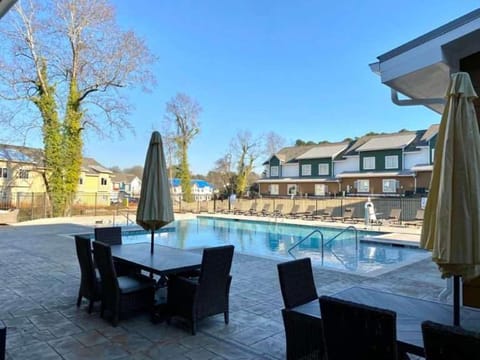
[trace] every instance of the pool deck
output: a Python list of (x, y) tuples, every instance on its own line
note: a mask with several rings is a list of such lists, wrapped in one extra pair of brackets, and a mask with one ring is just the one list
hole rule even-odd
[[(276, 261), (235, 253), (232, 269), (233, 280), (230, 295), (231, 306), (230, 325), (224, 325), (222, 315), (211, 317), (200, 322), (196, 336), (192, 336), (179, 322), (152, 324), (147, 315), (133, 316), (121, 321), (118, 327), (114, 328), (107, 322), (99, 318), (98, 305), (90, 316), (85, 301), (80, 308), (75, 307), (80, 275), (72, 234), (90, 232), (96, 226), (111, 225), (110, 219), (98, 217), (81, 217), (40, 220), (9, 226), (0, 226), (0, 320), (8, 327), (7, 342), (7, 359), (199, 359), (285, 359), (285, 343), (283, 325), (280, 311), (283, 306), (278, 281)], [(339, 272), (318, 267), (314, 267), (314, 276), (319, 295), (330, 294), (357, 285), (436, 301), (446, 283), (441, 278), (435, 264), (428, 259), (414, 263), (375, 277), (369, 277)], [(392, 238), (399, 240), (406, 239), (413, 244), (418, 241), (419, 229), (395, 227)], [(181, 214), (176, 217), (181, 218), (195, 216)], [(291, 220), (295, 223), (304, 223), (298, 220)], [(287, 222), (291, 219), (276, 220)], [(311, 225), (311, 221), (304, 222)]]

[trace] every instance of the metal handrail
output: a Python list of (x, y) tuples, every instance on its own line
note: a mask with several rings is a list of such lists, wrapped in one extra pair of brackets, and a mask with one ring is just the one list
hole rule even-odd
[(300, 240), (291, 247), (288, 250), (288, 252), (291, 256), (295, 258), (296, 257), (292, 254), (292, 250), (299, 246), (302, 243), (316, 233), (320, 234), (322, 241), (322, 260), (323, 258), (323, 246), (324, 238), (323, 233), (318, 229), (316, 229), (314, 230), (302, 239)]
[(356, 227), (352, 225), (351, 225), (347, 227), (333, 237), (324, 244), (322, 243), (322, 250), (325, 245), (327, 245), (333, 241), (342, 234), (344, 233), (348, 230), (354, 230), (355, 234), (355, 239), (356, 251), (358, 251), (358, 231)]
[[(293, 250), (306, 240), (316, 233), (320, 234), (322, 246), (321, 249), (321, 261), (323, 267), (324, 259), (324, 250), (325, 246), (329, 244), (336, 239), (342, 234), (349, 230), (353, 230), (355, 234), (355, 250), (358, 255), (359, 242), (358, 237), (358, 231), (356, 227), (351, 225), (341, 231), (325, 243), (323, 233), (318, 229), (316, 229), (300, 240), (288, 249), (288, 253), (294, 258), (296, 257), (292, 253)], [(341, 262), (347, 267), (343, 261), (332, 251), (333, 255)]]

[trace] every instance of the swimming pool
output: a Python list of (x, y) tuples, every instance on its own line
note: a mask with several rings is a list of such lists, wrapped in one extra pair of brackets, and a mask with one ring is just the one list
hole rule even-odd
[[(333, 241), (329, 242), (331, 238), (339, 234), (341, 228), (329, 227), (313, 228), (315, 227), (290, 224), (243, 220), (238, 220), (204, 217), (187, 220), (178, 220), (164, 227), (161, 232), (156, 234), (155, 240), (157, 244), (186, 249), (200, 248), (228, 244), (234, 244), (236, 252), (252, 255), (285, 260), (293, 259), (288, 250), (293, 246), (312, 232), (316, 228), (323, 234), (325, 246), (323, 256), (321, 250), (322, 246), (321, 235), (317, 232), (311, 236), (292, 251), (295, 257), (311, 256), (313, 264), (350, 272), (374, 275), (387, 272), (399, 267), (428, 257), (428, 252), (414, 248), (395, 245), (374, 243), (368, 239), (383, 233), (370, 231), (356, 230), (360, 241), (357, 249), (353, 230), (348, 230), (340, 235)], [(124, 233), (124, 243), (150, 242), (150, 234), (143, 231), (129, 231)]]

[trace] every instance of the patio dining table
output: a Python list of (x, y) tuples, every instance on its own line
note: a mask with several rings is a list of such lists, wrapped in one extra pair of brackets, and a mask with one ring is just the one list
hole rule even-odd
[[(378, 290), (359, 287), (352, 287), (334, 294), (333, 296), (341, 299), (376, 307), (390, 310), (396, 312), (397, 316), (396, 320), (398, 345), (401, 351), (421, 356), (424, 356), (423, 340), (421, 327), (421, 323), (426, 320), (430, 320), (436, 322), (447, 325), (452, 325), (453, 311), (453, 305), (431, 301), (390, 293)], [(480, 311), (472, 308), (464, 307), (461, 311), (461, 323), (462, 327), (469, 330), (480, 331)], [(320, 307), (318, 301), (313, 301), (306, 304), (296, 307), (291, 310), (299, 314), (306, 315), (321, 321)]]
[(150, 253), (150, 243), (133, 244), (111, 245), (111, 249), (113, 258), (122, 261), (129, 263), (149, 272), (162, 276), (199, 269), (201, 265), (202, 259), (202, 255), (175, 248), (158, 245), (154, 245), (155, 249), (153, 254)]

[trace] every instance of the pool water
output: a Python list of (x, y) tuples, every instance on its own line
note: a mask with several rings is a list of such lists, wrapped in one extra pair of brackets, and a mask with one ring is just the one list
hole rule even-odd
[[(164, 227), (161, 232), (155, 234), (155, 240), (156, 244), (185, 249), (199, 248), (229, 244), (234, 244), (236, 252), (252, 255), (287, 260), (308, 256), (312, 258), (313, 264), (350, 272), (377, 275), (428, 257), (428, 252), (416, 248), (376, 243), (368, 240), (376, 235), (384, 234), (380, 232), (356, 230), (360, 245), (356, 246), (355, 231), (350, 229), (338, 235), (344, 229), (332, 227), (314, 227), (281, 223), (201, 217), (196, 219), (184, 220), (178, 220)], [(150, 242), (151, 235), (143, 231), (129, 231), (124, 233), (123, 239), (124, 243)], [(292, 250), (292, 256), (287, 250), (317, 229), (310, 237)], [(322, 255), (322, 233), (324, 241), (324, 250)], [(328, 241), (336, 236), (334, 240)]]

